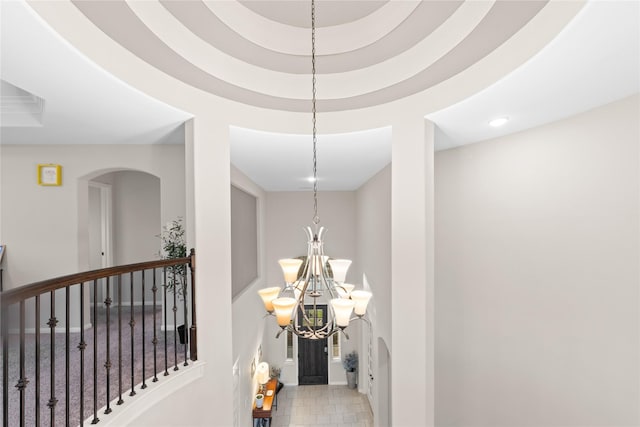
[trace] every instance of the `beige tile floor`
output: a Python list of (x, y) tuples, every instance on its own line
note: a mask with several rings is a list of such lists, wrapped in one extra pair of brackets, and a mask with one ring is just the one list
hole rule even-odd
[(285, 386), (278, 395), (278, 408), (274, 410), (271, 427), (307, 427), (312, 426), (335, 427), (373, 427), (373, 417), (367, 397), (356, 390), (349, 389), (346, 385), (311, 385), (309, 386)]

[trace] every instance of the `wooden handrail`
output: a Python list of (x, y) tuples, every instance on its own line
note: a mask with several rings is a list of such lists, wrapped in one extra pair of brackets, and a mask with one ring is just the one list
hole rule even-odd
[[(21, 426), (34, 421), (38, 426), (42, 417), (47, 417), (51, 425), (83, 423), (87, 415), (85, 403), (93, 408), (92, 424), (98, 423), (98, 408), (105, 403), (104, 416), (111, 413), (112, 392), (117, 392), (119, 398), (117, 405), (123, 403), (124, 368), (130, 368), (130, 397), (146, 388), (147, 360), (153, 361), (153, 383), (158, 381), (159, 362), (164, 364), (164, 376), (170, 375), (169, 364), (175, 365), (171, 371), (178, 371), (180, 361), (178, 349), (183, 349), (183, 367), (197, 360), (197, 335), (195, 293), (195, 250), (191, 249), (188, 257), (150, 261), (81, 272), (33, 283), (0, 293), (0, 309), (2, 344), (2, 425), (7, 427), (12, 416), (19, 420)], [(49, 378), (41, 374), (41, 330), (44, 326), (42, 316), (48, 317), (47, 326), (50, 339), (48, 357)], [(93, 402), (85, 393), (85, 358), (93, 363), (92, 377)], [(167, 298), (167, 284), (168, 274), (180, 274), (182, 290), (171, 289), (172, 298)], [(74, 295), (74, 311), (80, 314), (79, 333), (71, 332), (72, 289), (79, 289), (79, 295)], [(80, 368), (80, 383), (71, 388), (71, 371)], [(99, 304), (97, 288), (99, 279), (105, 279), (103, 299)], [(78, 408), (71, 408), (71, 395), (79, 390), (80, 396)], [(49, 401), (41, 401), (42, 382), (49, 388)], [(177, 294), (183, 292), (181, 302), (184, 318), (178, 318)], [(92, 293), (91, 314), (87, 319), (89, 298), (85, 298), (85, 288)], [(92, 338), (85, 340), (86, 320), (91, 321)], [(64, 361), (56, 360), (60, 343), (64, 350)], [(48, 299), (49, 311), (40, 304), (43, 296)], [(30, 392), (35, 396), (35, 406), (27, 401)], [(127, 344), (123, 344), (123, 329), (128, 329)], [(101, 356), (104, 370), (99, 374), (98, 361)], [(134, 302), (134, 290), (139, 291), (140, 301)], [(36, 307), (31, 313), (27, 319), (27, 305)], [(173, 316), (173, 325), (169, 326), (167, 314)], [(64, 332), (64, 343), (55, 336)], [(129, 354), (123, 358), (123, 347), (127, 347)], [(146, 299), (147, 291), (152, 292), (151, 301)], [(123, 290), (128, 297), (128, 301), (122, 301)], [(169, 268), (181, 265), (177, 273)], [(98, 389), (103, 390), (106, 396), (98, 396)], [(108, 285), (113, 277), (115, 290)], [(59, 332), (57, 325), (62, 320), (64, 324)], [(65, 417), (63, 422), (55, 417), (61, 414)], [(12, 322), (9, 322), (9, 311), (13, 311)], [(27, 327), (35, 330), (28, 337)], [(162, 309), (157, 305), (158, 297), (162, 302)], [(188, 299), (191, 299), (191, 313), (188, 309)], [(152, 345), (152, 355), (145, 349)], [(12, 389), (8, 383), (17, 381)], [(157, 281), (161, 282), (159, 296)], [(178, 334), (182, 346), (178, 348)], [(158, 319), (156, 314), (161, 314), (164, 319)], [(71, 364), (72, 357), (78, 364)], [(29, 355), (35, 360), (26, 360)], [(99, 339), (98, 328), (102, 331)], [(135, 382), (142, 379), (141, 385)]]
[(1, 294), (1, 307), (4, 311), (8, 306), (29, 298), (72, 285), (78, 284), (108, 277), (137, 271), (183, 264), (191, 264), (194, 260), (194, 251), (192, 248), (190, 257), (159, 260), (131, 264), (111, 267), (72, 274), (42, 281), (4, 291)]

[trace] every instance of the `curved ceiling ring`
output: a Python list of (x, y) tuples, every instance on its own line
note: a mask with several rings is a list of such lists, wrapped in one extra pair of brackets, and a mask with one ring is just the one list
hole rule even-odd
[[(236, 1), (221, 1), (202, 0), (205, 6), (232, 30), (240, 36), (257, 45), (269, 50), (292, 55), (309, 55), (309, 29), (279, 23), (264, 17)], [(318, 26), (316, 30), (316, 54), (319, 56), (345, 53), (360, 49), (376, 42), (394, 30), (405, 21), (410, 14), (414, 12), (420, 2), (415, 0), (408, 1), (390, 1), (368, 15), (346, 24), (329, 26)], [(316, 14), (316, 19), (321, 20), (320, 16)], [(269, 33), (269, 37), (263, 36)]]
[[(299, 99), (308, 99), (309, 79), (308, 75), (289, 74), (263, 69), (246, 63), (228, 55), (200, 39), (157, 2), (129, 1), (128, 5), (141, 21), (161, 40), (174, 51), (197, 67), (216, 77), (235, 85), (268, 95)], [(411, 77), (429, 66), (452, 49), (467, 36), (486, 15), (494, 3), (493, 2), (466, 2), (454, 12), (452, 16), (426, 38), (408, 50), (388, 60), (365, 69), (336, 74), (327, 74), (322, 76), (322, 98), (332, 98), (357, 96), (389, 86)]]
[[(106, 34), (143, 60), (168, 74), (201, 90), (235, 101), (254, 106), (278, 110), (304, 112), (308, 111), (308, 100), (298, 100), (266, 95), (230, 84), (208, 74), (187, 61), (167, 46), (148, 28), (139, 19), (124, 2), (73, 2), (76, 7)], [(546, 6), (547, 1), (533, 1), (529, 2), (496, 2), (487, 17), (453, 50), (413, 78), (377, 91), (358, 96), (339, 99), (323, 99), (318, 102), (319, 111), (341, 111), (363, 108), (390, 102), (425, 90), (467, 69), (510, 38)], [(505, 30), (497, 34), (494, 30), (499, 25)], [(479, 46), (478, 42), (487, 40), (492, 43)]]
[(494, 5), (494, 0), (480, 2), (474, 1), (467, 1), (455, 11), (453, 15), (434, 31), (414, 46), (407, 50), (387, 60), (366, 68), (343, 73), (322, 75), (322, 93), (319, 99), (330, 98), (342, 98), (357, 96), (372, 92), (412, 78), (430, 66), (453, 49), (467, 37), (486, 16)]
[[(272, 21), (291, 26), (310, 29), (310, 1), (306, 0), (236, 0), (245, 7)], [(316, 28), (339, 25), (358, 20), (372, 13), (390, 1), (399, 1), (397, 0), (335, 0), (329, 1), (323, 0), (316, 2), (317, 19)], [(286, 12), (282, 9), (286, 8)]]
[[(263, 48), (241, 37), (227, 26), (200, 1), (176, 2), (162, 0), (161, 4), (197, 36), (224, 52), (245, 62), (267, 69), (295, 74), (307, 74), (309, 70), (309, 55), (288, 55)], [(345, 72), (367, 67), (386, 60), (410, 48), (426, 37), (450, 17), (464, 2), (460, 0), (451, 1), (421, 2), (400, 26), (373, 44), (358, 50), (343, 54), (318, 56), (319, 74)]]

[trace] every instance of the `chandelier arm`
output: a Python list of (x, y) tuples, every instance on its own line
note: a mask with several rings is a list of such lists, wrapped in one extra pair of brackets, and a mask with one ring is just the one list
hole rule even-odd
[(350, 322), (356, 320), (360, 320), (365, 322), (366, 324), (371, 325), (371, 321), (364, 316), (367, 314), (362, 314), (364, 315), (357, 315), (351, 318), (350, 317)]

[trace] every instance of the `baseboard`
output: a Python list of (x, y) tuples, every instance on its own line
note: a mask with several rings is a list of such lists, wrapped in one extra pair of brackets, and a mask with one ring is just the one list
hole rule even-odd
[[(48, 327), (41, 327), (39, 331), (41, 335), (42, 334), (50, 334), (52, 330)], [(53, 332), (57, 334), (60, 333), (66, 333), (66, 327), (56, 327)], [(69, 330), (70, 333), (77, 333), (81, 332), (81, 327), (70, 327)], [(36, 334), (36, 328), (25, 328), (25, 334)], [(10, 334), (19, 334), (20, 330), (16, 328), (12, 328), (7, 332)], [(86, 330), (93, 328), (91, 323), (86, 323), (83, 329)]]

